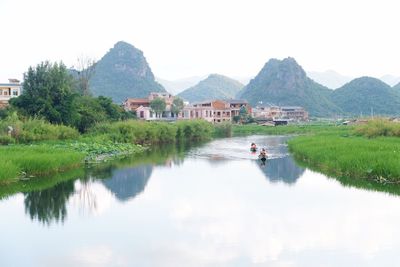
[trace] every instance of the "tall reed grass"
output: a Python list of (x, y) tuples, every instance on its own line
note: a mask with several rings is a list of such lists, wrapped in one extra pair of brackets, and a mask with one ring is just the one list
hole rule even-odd
[(213, 126), (209, 123), (203, 120), (179, 121), (173, 123), (161, 122), (149, 122), (133, 120), (131, 120), (112, 123), (102, 123), (95, 126), (89, 132), (87, 135), (98, 140), (110, 140), (114, 142), (142, 144), (158, 144), (173, 143), (180, 140), (195, 141), (210, 139), (213, 133)]
[[(0, 120), (0, 144), (25, 143), (29, 143), (39, 141), (75, 139), (79, 137), (79, 132), (75, 129), (67, 126), (61, 125), (57, 125), (51, 124), (41, 119), (37, 119), (33, 118), (22, 121), (15, 117), (11, 116), (11, 117), (5, 120)], [(9, 134), (10, 126), (12, 130)]]
[(381, 136), (391, 136), (400, 137), (400, 123), (391, 121), (387, 120), (389, 119), (382, 118), (378, 118), (376, 119), (370, 120), (365, 124), (359, 125), (355, 128), (355, 132), (357, 135), (364, 136), (369, 138), (373, 138)]

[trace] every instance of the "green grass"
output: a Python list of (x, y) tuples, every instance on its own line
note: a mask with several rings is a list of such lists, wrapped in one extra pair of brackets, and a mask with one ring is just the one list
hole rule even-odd
[(113, 123), (102, 123), (97, 125), (90, 130), (87, 135), (88, 137), (103, 141), (109, 141), (121, 143), (128, 143), (152, 145), (174, 143), (182, 140), (191, 141), (196, 141), (207, 140), (211, 138), (214, 132), (214, 129), (213, 125), (203, 120), (178, 121), (173, 123), (161, 122), (149, 122), (134, 120), (129, 120)]
[(328, 132), (337, 131), (335, 132), (347, 131), (354, 127), (348, 126), (340, 126), (321, 124), (314, 125), (310, 124), (298, 125), (270, 126), (263, 126), (251, 124), (246, 125), (233, 125), (233, 134), (237, 136), (238, 135), (262, 134), (269, 135), (277, 135), (300, 134), (304, 134), (324, 132)]
[(0, 146), (0, 183), (7, 183), (14, 180), (19, 177), (49, 174), (72, 168), (81, 164), (85, 156), (84, 153), (66, 149), (56, 148), (50, 145), (41, 144), (39, 145), (29, 145), (31, 146), (23, 145)]
[(310, 135), (297, 137), (289, 141), (289, 147), (295, 158), (310, 167), (328, 175), (337, 177), (358, 179), (375, 180), (384, 183), (392, 183), (400, 181), (400, 139), (393, 137), (382, 137), (374, 139), (368, 139), (364, 137), (355, 136), (350, 131), (347, 133), (338, 134), (338, 132), (324, 133), (318, 133), (314, 135)]

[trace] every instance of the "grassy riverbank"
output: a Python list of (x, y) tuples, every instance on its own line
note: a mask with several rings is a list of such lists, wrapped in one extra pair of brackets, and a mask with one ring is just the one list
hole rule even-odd
[[(112, 157), (124, 156), (143, 152), (145, 148), (162, 144), (172, 144), (180, 142), (208, 140), (213, 137), (216, 127), (204, 121), (180, 121), (175, 123), (155, 122), (146, 122), (134, 120), (98, 124), (85, 134), (81, 136), (75, 129), (60, 125), (52, 125), (41, 120), (30, 119), (24, 122), (17, 119), (7, 121), (1, 121), (0, 126), (0, 140), (4, 144), (10, 144), (0, 146), (0, 184), (8, 184), (22, 178), (38, 177), (63, 171), (77, 167), (86, 161), (101, 160)], [(13, 127), (13, 132), (8, 135), (7, 130), (8, 126)]]
[(38, 145), (24, 145), (0, 146), (0, 183), (5, 183), (10, 182), (19, 177), (28, 177), (36, 175), (44, 175), (69, 169), (79, 166), (83, 161), (85, 154), (81, 152), (53, 147), (55, 146), (44, 144)]
[(271, 126), (249, 125), (235, 125), (233, 128), (233, 135), (239, 136), (244, 135), (258, 134), (271, 135), (277, 135), (300, 134), (306, 134), (323, 132), (340, 131), (347, 130), (352, 127), (343, 126), (339, 126), (323, 124), (314, 124), (316, 125), (308, 124), (303, 125), (294, 125), (274, 126), (276, 127)]
[[(373, 121), (366, 125), (357, 126), (356, 128), (340, 132), (335, 131), (315, 133), (311, 135), (306, 135), (297, 137), (289, 141), (289, 147), (297, 160), (316, 170), (331, 176), (356, 179), (373, 180), (382, 183), (395, 183), (400, 182), (400, 138), (396, 137), (381, 127), (375, 127), (381, 123), (377, 121)], [(389, 126), (396, 130), (397, 124)], [(373, 136), (375, 138), (367, 138)]]

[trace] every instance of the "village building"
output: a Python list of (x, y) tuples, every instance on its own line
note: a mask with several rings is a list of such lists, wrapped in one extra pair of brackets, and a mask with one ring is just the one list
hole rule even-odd
[(242, 107), (245, 107), (247, 111), (248, 114), (252, 114), (252, 110), (250, 106), (246, 100), (240, 100), (232, 99), (227, 101), (231, 109), (231, 114), (232, 118), (240, 115), (240, 111)]
[[(151, 93), (148, 98), (128, 98), (123, 102), (123, 106), (126, 111), (131, 111), (136, 113), (137, 118), (145, 120), (176, 120), (181, 119), (185, 120), (196, 119), (203, 119), (212, 123), (231, 122), (234, 116), (239, 116), (241, 107), (246, 107), (248, 114), (251, 114), (251, 108), (246, 100), (227, 100), (229, 101), (215, 100), (197, 102), (190, 105), (186, 105), (179, 114), (174, 114), (170, 111), (175, 97), (168, 93)], [(161, 117), (156, 117), (156, 115), (150, 107), (150, 102), (158, 97), (164, 99), (166, 103), (166, 108)]]
[(9, 83), (0, 83), (0, 108), (8, 107), (8, 103), (11, 98), (18, 97), (21, 93), (22, 89), (22, 85), (21, 85), (19, 80), (15, 79), (9, 79)]
[(209, 100), (211, 101), (206, 101), (194, 103), (191, 105), (186, 106), (183, 110), (181, 119), (203, 119), (212, 123), (231, 122), (235, 116), (239, 116), (241, 107), (245, 107), (248, 113), (251, 114), (251, 108), (246, 100), (229, 100), (225, 101), (221, 100)]
[[(163, 119), (167, 120), (170, 119), (174, 119), (175, 114), (171, 113), (171, 108), (173, 103), (174, 97), (170, 94), (166, 92), (153, 92), (149, 94), (148, 98), (127, 98), (122, 104), (125, 110), (125, 111), (129, 111), (136, 112), (137, 118), (147, 120), (154, 120)], [(155, 114), (150, 107), (150, 102), (157, 98), (160, 98), (164, 100), (166, 104), (166, 109), (158, 118)]]
[(308, 118), (308, 113), (303, 107), (291, 106), (285, 106), (281, 107), (277, 106), (270, 106), (268, 107), (257, 107), (252, 110), (253, 117), (256, 119), (275, 121), (281, 120), (294, 121), (307, 121), (309, 117)]
[(232, 111), (230, 107), (229, 103), (221, 100), (212, 100), (210, 101), (206, 101), (194, 103), (191, 105), (184, 107), (182, 114), (182, 119), (203, 119), (212, 123), (217, 123), (231, 121), (232, 119)]

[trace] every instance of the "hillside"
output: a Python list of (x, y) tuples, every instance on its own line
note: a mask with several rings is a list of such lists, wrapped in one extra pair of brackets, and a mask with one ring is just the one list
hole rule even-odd
[(319, 84), (308, 78), (305, 72), (299, 64), (292, 58), (287, 58), (283, 60), (272, 59), (267, 62), (259, 73), (242, 91), (238, 93), (238, 98), (247, 99), (252, 106), (263, 105), (296, 106), (302, 106), (313, 116), (329, 116), (341, 111), (340, 109), (330, 101), (331, 90)]
[(186, 89), (195, 85), (202, 80), (206, 78), (206, 76), (192, 76), (194, 77), (190, 77), (176, 80), (168, 80), (157, 77), (155, 78), (157, 82), (161, 84), (168, 92), (174, 95), (176, 95), (180, 93)]
[(90, 88), (93, 95), (97, 96), (101, 95), (111, 97), (115, 103), (120, 103), (128, 97), (146, 97), (151, 92), (166, 91), (160, 84), (156, 82), (153, 74), (143, 54), (143, 52), (128, 43), (120, 41), (114, 45), (114, 46), (109, 52), (105, 54), (101, 60), (97, 62), (95, 72), (90, 82)]
[(392, 88), (396, 89), (394, 90), (399, 90), (400, 92), (400, 82)]
[(389, 115), (400, 114), (400, 92), (378, 79), (369, 77), (360, 77), (362, 78), (355, 79), (342, 87), (334, 91), (332, 95), (332, 101), (344, 111), (349, 114), (360, 115), (370, 115), (372, 112), (377, 115)]
[(196, 85), (185, 90), (177, 95), (187, 101), (192, 102), (203, 101), (213, 99), (230, 99), (235, 98), (235, 95), (243, 88), (243, 84), (237, 81), (222, 75), (215, 74), (211, 74), (205, 79), (201, 81)]

